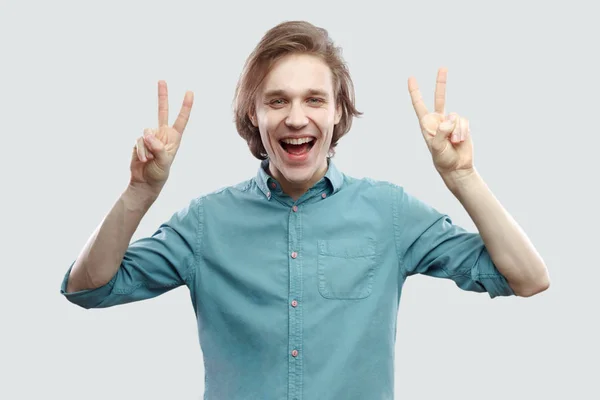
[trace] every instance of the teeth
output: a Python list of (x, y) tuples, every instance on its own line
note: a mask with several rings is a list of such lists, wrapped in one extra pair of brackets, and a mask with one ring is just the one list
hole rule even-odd
[(314, 139), (311, 137), (308, 137), (304, 138), (287, 138), (280, 140), (283, 142), (287, 144), (299, 145), (302, 144), (311, 142)]

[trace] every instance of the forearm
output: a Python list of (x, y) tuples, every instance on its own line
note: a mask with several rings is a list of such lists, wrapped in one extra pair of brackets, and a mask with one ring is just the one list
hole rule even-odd
[(460, 202), (472, 219), (478, 229), (492, 260), (499, 271), (507, 280), (514, 292), (519, 296), (528, 297), (546, 289), (549, 285), (549, 279), (547, 269), (543, 260), (523, 230), (495, 197), (476, 170), (469, 173), (451, 177), (442, 177), (447, 186)]
[(128, 187), (121, 195), (112, 208), (89, 239), (74, 264), (69, 277), (67, 287), (67, 292), (73, 292), (85, 289), (93, 289), (104, 285), (109, 282), (117, 272), (134, 233), (143, 217), (157, 198), (157, 195), (151, 194), (143, 190)]

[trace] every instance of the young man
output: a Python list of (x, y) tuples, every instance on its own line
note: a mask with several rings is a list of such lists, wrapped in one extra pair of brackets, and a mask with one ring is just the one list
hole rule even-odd
[(152, 298), (181, 285), (188, 286), (196, 314), (206, 373), (205, 399), (346, 399), (392, 399), (394, 386), (393, 359), (398, 307), (403, 284), (408, 276), (419, 273), (452, 280), (463, 290), (488, 293), (490, 297), (515, 295), (527, 297), (547, 289), (549, 282), (545, 265), (523, 232), (491, 194), (474, 167), (468, 120), (455, 114), (444, 115), (446, 70), (439, 70), (434, 113), (426, 110), (414, 78), (407, 82), (423, 135), (441, 178), (470, 214), (480, 233), (469, 233), (452, 223), (450, 219), (390, 183), (349, 177), (337, 169), (331, 158), (336, 145), (360, 113), (355, 107), (352, 80), (338, 51), (323, 30), (304, 22), (288, 22), (270, 29), (248, 59), (236, 91), (235, 112), (237, 129), (261, 163), (256, 176), (235, 186), (195, 198), (151, 236), (129, 243), (138, 225), (163, 188), (189, 117), (194, 95), (187, 93), (175, 125), (168, 126), (167, 84), (159, 82), (159, 125), (139, 138), (132, 155), (130, 184), (64, 276), (61, 291), (69, 301), (86, 308), (106, 307)]

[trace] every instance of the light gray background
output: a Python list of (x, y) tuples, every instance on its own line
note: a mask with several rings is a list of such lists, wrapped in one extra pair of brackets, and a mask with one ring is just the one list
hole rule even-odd
[(346, 174), (394, 181), (471, 231), (475, 226), (435, 172), (411, 105), (406, 80), (415, 74), (430, 108), (438, 66), (448, 66), (447, 108), (470, 119), (474, 141), (476, 166), (497, 197), (523, 227), (545, 259), (551, 273), (551, 290), (532, 298), (489, 299), (488, 295), (463, 292), (450, 281), (414, 276), (405, 285), (401, 304), (396, 352), (396, 394), (399, 399), (461, 398), (465, 399), (597, 399), (599, 370), (598, 227), (599, 93), (597, 43), (600, 34), (591, 1), (548, 2), (522, 1), (484, 2), (412, 1), (393, 5), (380, 2), (222, 2), (217, 6), (193, 1), (133, 2), (2, 1), (0, 8), (2, 153), (1, 218), (2, 309), (0, 398), (8, 399), (58, 398), (67, 399), (200, 399), (205, 374), (188, 289), (180, 288), (155, 299), (110, 309), (86, 311), (67, 302), (58, 292), (64, 272), (127, 184), (131, 147), (144, 128), (157, 125), (156, 81), (164, 78), (169, 84), (172, 123), (187, 89), (196, 92), (192, 116), (165, 190), (142, 222), (133, 239), (152, 234), (157, 226), (194, 197), (254, 176), (258, 164), (235, 131), (230, 110), (234, 88), (246, 57), (267, 29), (285, 20), (304, 19), (326, 28), (343, 49), (355, 83), (358, 109), (365, 112), (339, 146), (336, 162)]

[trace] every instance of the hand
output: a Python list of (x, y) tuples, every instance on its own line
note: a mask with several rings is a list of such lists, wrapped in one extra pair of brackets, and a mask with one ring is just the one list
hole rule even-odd
[(453, 174), (458, 177), (472, 173), (474, 169), (473, 164), (473, 149), (468, 120), (454, 113), (445, 116), (445, 104), (447, 72), (446, 68), (439, 68), (438, 73), (435, 92), (435, 106), (433, 114), (429, 112), (424, 103), (415, 78), (411, 76), (408, 81), (408, 87), (414, 109), (417, 115), (423, 136), (431, 153), (435, 167), (444, 179)]
[(168, 177), (170, 169), (181, 142), (181, 138), (188, 121), (193, 103), (193, 91), (186, 92), (180, 112), (173, 126), (168, 126), (168, 94), (166, 82), (158, 81), (158, 129), (145, 129), (143, 135), (137, 139), (133, 151), (130, 168), (131, 172), (130, 186), (143, 188), (151, 191), (160, 192)]

